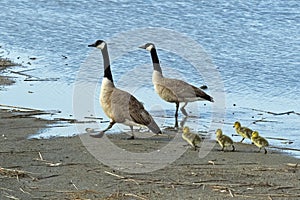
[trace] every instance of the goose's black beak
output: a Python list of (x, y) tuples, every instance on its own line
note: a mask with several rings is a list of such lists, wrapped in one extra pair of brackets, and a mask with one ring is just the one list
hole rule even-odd
[(88, 47), (96, 47), (95, 43), (93, 44), (88, 45)]
[(141, 45), (143, 46), (139, 46), (139, 48), (144, 49), (146, 49), (146, 45)]

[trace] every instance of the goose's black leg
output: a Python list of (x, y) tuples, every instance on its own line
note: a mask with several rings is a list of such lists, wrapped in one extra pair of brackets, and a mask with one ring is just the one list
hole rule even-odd
[(130, 126), (131, 131), (132, 135), (132, 136), (126, 139), (131, 140), (135, 139), (135, 137), (133, 131), (133, 126)]
[(95, 138), (99, 138), (103, 137), (104, 133), (108, 130), (113, 127), (113, 125), (117, 122), (111, 121), (108, 127), (105, 129), (101, 131), (97, 134), (90, 134), (90, 136)]
[(179, 106), (179, 102), (176, 102), (176, 106), (175, 119), (175, 128), (178, 128), (178, 112)]
[(189, 102), (185, 102), (185, 103), (180, 109), (183, 114), (184, 114), (187, 118), (188, 114), (185, 109), (185, 107), (188, 103)]

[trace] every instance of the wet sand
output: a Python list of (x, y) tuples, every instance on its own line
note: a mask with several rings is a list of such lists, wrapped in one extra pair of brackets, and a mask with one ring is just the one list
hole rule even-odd
[[(300, 199), (300, 181), (298, 159), (280, 153), (269, 148), (268, 154), (256, 153), (257, 149), (253, 145), (247, 144), (235, 143), (237, 152), (221, 152), (219, 146), (215, 145), (206, 157), (199, 159), (198, 152), (186, 146), (187, 150), (178, 160), (164, 168), (150, 173), (125, 173), (106, 166), (92, 156), (83, 145), (79, 136), (67, 138), (56, 138), (45, 140), (27, 139), (28, 136), (37, 132), (51, 122), (35, 118), (17, 117), (15, 113), (7, 110), (0, 110), (1, 121), (0, 125), (1, 129), (0, 146), (0, 199), (200, 199), (229, 199), (233, 197), (237, 199)], [(165, 135), (130, 141), (125, 139), (129, 136), (125, 134), (108, 135), (109, 139), (121, 148), (134, 152), (144, 152), (150, 149), (154, 150), (168, 143), (170, 139)], [(211, 141), (214, 145), (216, 141)]]
[[(299, 159), (281, 153), (272, 149), (268, 149), (268, 154), (256, 153), (257, 149), (254, 145), (235, 143), (236, 152), (221, 152), (219, 146), (213, 141), (207, 142), (213, 145), (213, 149), (203, 158), (199, 158), (198, 152), (184, 145), (184, 141), (179, 139), (180, 148), (187, 148), (184, 154), (174, 162), (164, 168), (148, 173), (127, 173), (110, 168), (92, 156), (82, 142), (80, 136), (65, 138), (54, 138), (46, 140), (27, 139), (27, 137), (55, 122), (32, 117), (19, 111), (1, 109), (0, 116), (0, 199), (300, 199), (300, 188)], [(122, 149), (133, 152), (141, 153), (155, 151), (168, 144), (170, 139), (177, 134), (171, 131), (167, 134), (145, 138), (139, 138), (131, 141), (125, 139), (129, 136), (123, 133), (107, 135), (110, 141)], [(122, 163), (126, 159), (121, 159), (116, 163)], [(98, 137), (95, 141), (104, 139)], [(140, 166), (140, 163), (132, 163)]]

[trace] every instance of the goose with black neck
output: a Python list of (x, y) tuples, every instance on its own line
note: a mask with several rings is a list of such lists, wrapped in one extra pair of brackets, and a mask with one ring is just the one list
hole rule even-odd
[(101, 50), (103, 58), (104, 68), (104, 76), (102, 82), (100, 96), (100, 103), (105, 113), (110, 119), (110, 123), (108, 127), (100, 132), (101, 133), (90, 135), (93, 137), (102, 137), (106, 131), (113, 127), (114, 123), (121, 123), (129, 126), (133, 135), (128, 139), (134, 139), (133, 126), (145, 126), (149, 128), (153, 133), (158, 134), (162, 133), (160, 129), (156, 123), (153, 118), (147, 111), (144, 107), (134, 96), (127, 92), (119, 89), (115, 87), (112, 75), (110, 64), (109, 56), (106, 42), (102, 40), (98, 40), (93, 44), (87, 46), (94, 47)]
[(184, 107), (190, 102), (207, 100), (206, 101), (214, 102), (213, 98), (200, 89), (188, 83), (181, 80), (169, 78), (165, 78), (163, 75), (155, 45), (152, 43), (147, 43), (139, 48), (145, 49), (149, 51), (151, 55), (153, 66), (153, 71), (152, 80), (156, 93), (164, 100), (168, 102), (176, 104), (175, 119), (175, 128), (178, 128), (178, 114), (179, 104), (184, 103), (180, 110), (185, 116), (189, 116)]

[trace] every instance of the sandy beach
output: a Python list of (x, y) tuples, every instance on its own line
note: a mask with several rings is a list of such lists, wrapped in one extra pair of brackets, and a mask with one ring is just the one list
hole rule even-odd
[[(0, 110), (1, 122), (0, 155), (1, 159), (0, 178), (0, 191), (1, 199), (232, 199), (298, 199), (300, 195), (300, 188), (298, 159), (270, 150), (268, 154), (256, 153), (257, 149), (252, 145), (235, 143), (237, 152), (221, 152), (219, 146), (215, 145), (212, 151), (205, 158), (199, 159), (198, 152), (189, 148), (180, 158), (170, 165), (154, 172), (137, 174), (118, 171), (104, 165), (90, 154), (80, 140), (79, 136), (67, 138), (56, 138), (45, 140), (28, 140), (27, 137), (41, 129), (51, 122), (29, 117), (17, 117), (21, 114), (5, 110)], [(131, 141), (126, 140), (127, 134), (108, 135), (112, 142), (122, 148), (135, 152), (143, 152), (150, 148), (154, 149), (169, 142), (164, 135), (155, 138), (139, 139)]]
[[(49, 121), (34, 117), (28, 113), (12, 109), (1, 109), (0, 114), (0, 199), (142, 199), (300, 199), (300, 188), (299, 159), (295, 158), (272, 149), (268, 149), (268, 154), (257, 153), (257, 148), (253, 145), (235, 142), (236, 152), (220, 152), (220, 146), (214, 141), (208, 141), (215, 146), (204, 158), (199, 158), (198, 153), (188, 146), (181, 147), (187, 149), (179, 159), (163, 168), (149, 173), (127, 173), (110, 168), (92, 156), (83, 144), (79, 136), (64, 138), (54, 138), (46, 140), (27, 139), (28, 136), (36, 133), (56, 121)], [(128, 135), (124, 133), (107, 135), (110, 141), (122, 149), (137, 153), (154, 151), (168, 144), (176, 132), (157, 136), (133, 140), (126, 140)], [(14, 81), (6, 77), (0, 77), (1, 84)]]

